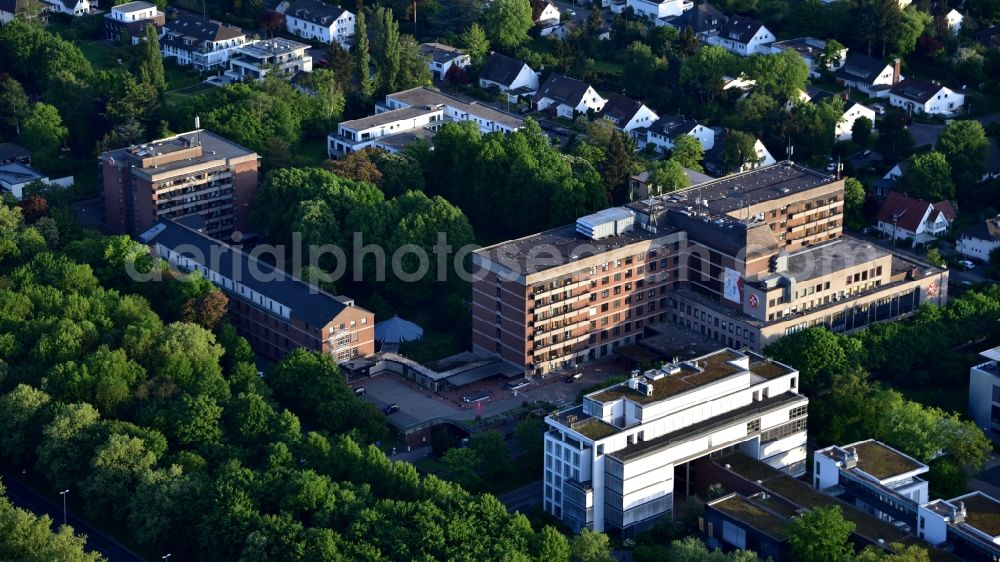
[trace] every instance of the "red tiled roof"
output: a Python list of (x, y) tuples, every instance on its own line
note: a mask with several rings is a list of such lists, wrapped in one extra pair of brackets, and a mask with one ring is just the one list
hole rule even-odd
[(890, 224), (895, 223), (898, 227), (912, 232), (916, 232), (929, 207), (931, 212), (927, 220), (934, 221), (940, 212), (950, 221), (957, 217), (954, 209), (949, 201), (934, 203), (910, 197), (892, 190), (878, 212), (877, 220)]

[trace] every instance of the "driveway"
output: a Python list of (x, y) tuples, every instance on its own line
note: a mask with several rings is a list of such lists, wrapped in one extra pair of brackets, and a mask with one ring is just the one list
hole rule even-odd
[(908, 129), (914, 140), (914, 146), (918, 148), (927, 145), (933, 147), (936, 143), (937, 139), (945, 125), (935, 124), (912, 123)]
[(552, 1), (560, 11), (562, 13), (566, 13), (567, 10), (573, 10), (577, 13), (574, 19), (580, 24), (582, 24), (590, 17), (591, 7), (585, 7), (580, 4), (576, 4), (562, 0)]

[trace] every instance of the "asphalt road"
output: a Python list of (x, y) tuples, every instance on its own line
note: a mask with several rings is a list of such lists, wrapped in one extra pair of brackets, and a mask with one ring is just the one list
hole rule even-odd
[[(62, 505), (58, 505), (17, 480), (9, 472), (2, 472), (2, 478), (3, 484), (6, 488), (6, 495), (14, 505), (30, 511), (38, 515), (47, 515), (52, 519), (54, 530), (62, 524), (63, 518)], [(67, 519), (68, 524), (73, 527), (75, 533), (87, 535), (86, 550), (93, 552), (98, 552), (111, 562), (143, 562), (143, 559), (112, 538), (98, 531), (69, 511)], [(68, 497), (69, 505), (72, 505), (75, 491), (71, 491)]]
[[(562, 13), (566, 13), (567, 10), (573, 10), (577, 13), (573, 19), (580, 24), (582, 24), (590, 17), (591, 8), (574, 4), (574, 3), (561, 0), (552, 1), (560, 11)], [(590, 3), (585, 2), (589, 7)]]
[(542, 480), (537, 481), (503, 495), (498, 498), (507, 508), (511, 512), (518, 511), (525, 512), (533, 507), (542, 505), (542, 497), (543, 491)]

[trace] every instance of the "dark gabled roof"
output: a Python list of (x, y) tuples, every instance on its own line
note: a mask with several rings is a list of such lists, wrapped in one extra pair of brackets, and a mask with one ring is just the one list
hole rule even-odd
[(297, 0), (286, 10), (285, 15), (304, 20), (324, 26), (329, 27), (347, 11), (339, 6), (323, 2), (319, 0)]
[(20, 145), (13, 143), (6, 142), (4, 143), (0, 143), (0, 164), (15, 162), (15, 161), (25, 163), (30, 161), (32, 152)]
[(725, 24), (719, 34), (722, 37), (734, 40), (740, 43), (747, 44), (757, 33), (760, 29), (764, 27), (763, 23), (746, 17), (738, 16), (734, 16)]
[(993, 241), (1000, 242), (1000, 221), (996, 218), (986, 220), (982, 221), (962, 232), (962, 238), (969, 238), (987, 241)]
[(535, 102), (544, 98), (551, 99), (563, 104), (575, 107), (581, 102), (589, 87), (587, 83), (576, 79), (553, 73), (548, 78), (535, 96)]
[(923, 104), (933, 98), (944, 86), (937, 82), (910, 78), (908, 78), (895, 85), (890, 91), (891, 94), (906, 98), (913, 101)]
[(686, 27), (691, 27), (695, 33), (706, 33), (716, 31), (723, 28), (729, 22), (729, 17), (709, 4), (701, 4), (693, 8), (684, 12), (680, 15), (667, 20), (667, 24), (682, 30)]
[(167, 44), (183, 50), (189, 50), (202, 45), (206, 42), (219, 42), (246, 35), (241, 28), (222, 23), (218, 21), (205, 19), (194, 15), (179, 12), (175, 19), (164, 24), (164, 35), (160, 40), (162, 44)]
[(666, 115), (660, 118), (649, 127), (649, 131), (672, 139), (683, 134), (687, 134), (699, 124), (697, 120), (691, 119), (685, 119), (681, 117)]
[[(833, 99), (834, 95), (829, 92), (817, 89), (807, 85), (807, 93), (810, 97), (809, 102), (817, 105), (822, 102), (828, 99)], [(845, 113), (855, 106), (857, 103), (849, 99), (843, 99), (843, 110)]]
[(419, 45), (419, 51), (422, 56), (430, 58), (435, 62), (444, 63), (455, 59), (465, 54), (464, 50), (441, 43), (432, 42), (430, 43), (423, 43)]
[(627, 124), (639, 111), (643, 107), (643, 103), (619, 94), (611, 94), (599, 115), (613, 119), (621, 126)]
[(862, 54), (850, 51), (847, 56), (843, 67), (837, 70), (836, 77), (844, 80), (864, 82), (870, 84), (874, 81), (889, 64), (887, 63)]
[[(176, 251), (222, 276), (240, 283), (256, 292), (289, 308), (291, 317), (302, 320), (315, 327), (325, 326), (351, 304), (346, 299), (342, 300), (294, 277), (290, 274), (252, 257), (241, 250), (223, 243), (174, 221), (163, 220), (139, 237), (147, 245), (154, 242)], [(216, 263), (203, 263), (212, 260), (218, 255)]]
[(509, 87), (515, 80), (526, 64), (519, 60), (497, 53), (493, 53), (484, 65), (480, 73), (480, 78), (489, 81), (497, 83)]
[(949, 201), (944, 201), (933, 203), (905, 195), (895, 191), (890, 191), (887, 198), (878, 211), (877, 220), (889, 224), (895, 224), (901, 228), (912, 232), (916, 231), (930, 207), (931, 212), (928, 216), (928, 220), (932, 221), (936, 220), (938, 214), (942, 214), (950, 221), (955, 220), (956, 214)]

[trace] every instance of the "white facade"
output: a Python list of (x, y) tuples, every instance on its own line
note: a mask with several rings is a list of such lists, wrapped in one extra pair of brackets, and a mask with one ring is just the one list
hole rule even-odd
[(561, 15), (559, 10), (553, 3), (547, 3), (537, 18), (535, 18), (535, 23), (538, 24), (549, 21), (559, 21)]
[[(970, 232), (964, 232), (956, 242), (956, 251), (966, 257), (976, 259), (985, 263), (988, 262), (991, 252), (1000, 247), (1000, 216), (992, 219), (988, 219), (982, 227)], [(997, 236), (992, 235), (997, 232)]]
[(53, 7), (53, 11), (73, 16), (78, 16), (85, 15), (91, 12), (91, 4), (89, 0), (76, 0), (75, 2), (68, 6), (60, 0), (55, 0), (48, 3)]
[[(724, 349), (681, 364), (671, 364), (635, 377), (629, 381), (585, 396), (583, 405), (561, 411), (546, 418), (544, 477), (544, 509), (576, 529), (588, 527), (598, 531), (619, 530), (628, 532), (645, 528), (673, 512), (674, 470), (686, 463), (718, 450), (737, 448), (752, 457), (797, 476), (805, 471), (807, 399), (797, 393), (798, 372), (755, 355)], [(764, 364), (778, 369), (766, 371), (757, 368)]]
[[(110, 12), (106, 17), (120, 22), (127, 23), (152, 19), (158, 15), (158, 11), (155, 5), (136, 2), (115, 6), (111, 8)], [(142, 4), (144, 4), (141, 8), (133, 9)]]
[[(167, 42), (161, 41), (161, 53), (166, 58), (174, 58), (180, 66), (193, 66), (198, 70), (202, 71), (226, 65), (232, 52), (247, 43), (246, 34), (215, 41), (207, 40), (200, 44), (196, 42), (186, 45), (178, 45), (173, 42)], [(162, 29), (161, 38), (168, 34), (171, 26), (167, 23)]]
[(307, 54), (309, 46), (301, 43), (281, 38), (249, 42), (232, 51), (229, 56), (229, 69), (224, 73), (228, 79), (238, 81), (263, 81), (266, 75), (275, 71), (289, 77), (299, 72), (312, 72), (312, 57)]
[(372, 147), (386, 148), (379, 144), (383, 137), (430, 128), (436, 129), (445, 119), (445, 108), (439, 106), (431, 109), (402, 108), (377, 114), (377, 116), (342, 122), (338, 126), (337, 133), (328, 135), (328, 153), (331, 157), (337, 154), (345, 154)]
[(356, 27), (355, 16), (352, 12), (344, 10), (336, 19), (331, 19), (329, 23), (320, 23), (297, 17), (292, 8), (285, 12), (286, 28), (289, 33), (308, 39), (314, 39), (326, 43), (336, 42), (345, 48), (349, 48), (350, 38), (354, 36)]
[(954, 33), (958, 33), (961, 29), (964, 17), (961, 13), (954, 9), (952, 9), (944, 16), (949, 30)]
[(684, 131), (673, 137), (669, 137), (661, 133), (651, 130), (647, 132), (646, 144), (654, 144), (660, 152), (672, 150), (676, 144), (674, 140), (677, 136), (686, 135), (694, 137), (702, 145), (703, 151), (707, 151), (713, 148), (715, 144), (715, 132), (710, 128), (700, 124), (695, 124), (690, 130)]
[(472, 102), (468, 102), (449, 96), (428, 88), (421, 87), (392, 94), (387, 94), (385, 100), (385, 110), (376, 106), (376, 114), (381, 113), (386, 110), (409, 108), (419, 106), (442, 107), (446, 119), (454, 121), (470, 121), (475, 122), (483, 133), (498, 132), (509, 134), (519, 129), (523, 123), (521, 119), (488, 106)]
[(1000, 363), (1000, 346), (980, 353), (985, 361), (970, 368), (969, 400), (968, 415), (994, 442), (1000, 442)]
[(529, 92), (536, 92), (539, 87), (539, 75), (527, 65), (522, 63), (520, 70), (509, 84), (505, 84), (482, 78), (479, 79), (479, 86), (485, 89), (496, 87), (502, 92), (508, 93), (523, 88)]
[(574, 106), (558, 102), (552, 98), (544, 97), (540, 99), (536, 102), (538, 111), (544, 110), (554, 105), (556, 106), (556, 114), (561, 117), (573, 119), (577, 113), (586, 114), (589, 109), (598, 112), (604, 107), (606, 100), (597, 93), (593, 87), (588, 86), (586, 91), (578, 103)]
[(634, 130), (639, 128), (648, 127), (653, 123), (659, 119), (658, 115), (643, 103), (640, 108), (630, 119), (627, 123), (620, 123), (615, 119), (605, 116), (605, 118), (613, 122), (616, 128), (630, 134), (631, 135)]
[(947, 115), (952, 115), (961, 108), (964, 103), (965, 96), (946, 87), (940, 86), (937, 92), (923, 103), (890, 91), (889, 100), (892, 105), (901, 108), (906, 111), (911, 111), (917, 113)]
[(768, 54), (771, 50), (769, 45), (775, 41), (776, 37), (765, 26), (761, 26), (752, 37), (745, 41), (732, 37), (724, 35), (723, 33), (709, 36), (705, 41), (709, 44), (720, 46), (731, 52), (740, 56), (749, 56), (755, 54)]
[(846, 141), (852, 139), (852, 127), (859, 117), (867, 117), (874, 127), (876, 116), (875, 111), (859, 103), (854, 103), (850, 108), (846, 110), (836, 125), (834, 136), (837, 141)]
[(434, 44), (422, 44), (421, 48), (428, 60), (428, 67), (434, 77), (439, 80), (443, 80), (452, 67), (465, 68), (471, 64), (471, 57), (463, 51), (444, 45)]
[[(923, 217), (915, 230), (910, 230), (886, 221), (881, 220), (877, 221), (877, 230), (887, 237), (899, 240), (911, 240), (915, 243), (924, 243), (935, 239), (946, 232), (950, 226), (950, 222), (941, 212), (937, 212), (932, 206), (928, 204)], [(936, 216), (934, 220), (928, 219), (932, 214)]]
[[(655, 21), (663, 18), (679, 16), (685, 11), (693, 7), (693, 3), (689, 0), (665, 0), (661, 3), (654, 0), (627, 0), (626, 7), (631, 7), (637, 16)], [(660, 25), (666, 25), (659, 22), (656, 22)]]

